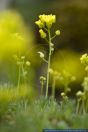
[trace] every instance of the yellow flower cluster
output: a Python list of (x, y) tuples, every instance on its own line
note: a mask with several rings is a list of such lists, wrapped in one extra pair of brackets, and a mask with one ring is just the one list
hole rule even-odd
[(56, 22), (56, 16), (51, 14), (50, 15), (46, 15), (44, 14), (39, 16), (39, 20), (35, 22), (39, 27), (39, 28), (48, 27), (46, 28), (51, 28), (52, 24)]
[(85, 65), (87, 65), (88, 63), (88, 55), (86, 54), (82, 55), (82, 57), (80, 59), (81, 63)]

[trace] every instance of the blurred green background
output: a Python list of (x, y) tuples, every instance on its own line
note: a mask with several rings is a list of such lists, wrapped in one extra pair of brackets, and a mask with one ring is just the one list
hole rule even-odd
[[(45, 75), (44, 69), (45, 65), (41, 60), (37, 54), (37, 52), (41, 50), (41, 51), (45, 52), (47, 57), (48, 50), (48, 46), (45, 43), (40, 37), (39, 35), (37, 25), (36, 27), (35, 22), (38, 18), (38, 15), (43, 14), (55, 14), (57, 18), (57, 22), (56, 23), (53, 27), (52, 32), (52, 34), (55, 30), (60, 29), (61, 33), (60, 37), (57, 37), (54, 41), (55, 45), (55, 49), (54, 53), (52, 57), (52, 68), (57, 71), (61, 72), (65, 70), (75, 76), (76, 76), (76, 80), (73, 85), (77, 89), (81, 88), (81, 83), (83, 79), (84, 74), (83, 69), (80, 62), (80, 56), (84, 53), (88, 51), (88, 0), (35, 0), (10, 0), (12, 1), (8, 1), (8, 3), (7, 8), (3, 8), (3, 10), (7, 10), (7, 9), (11, 10), (12, 14), (7, 14), (6, 16), (1, 13), (1, 17), (0, 22), (1, 20), (5, 23), (6, 21), (6, 28), (2, 23), (2, 27), (0, 24), (0, 31), (2, 30), (4, 26), (7, 33), (3, 35), (4, 39), (3, 40), (1, 35), (0, 38), (0, 44), (2, 48), (0, 52), (1, 52), (0, 67), (0, 77), (1, 82), (6, 83), (9, 81), (13, 84), (16, 85), (17, 74), (14, 74), (14, 68), (16, 71), (16, 67), (12, 58), (10, 57), (15, 53), (17, 53), (16, 49), (15, 52), (12, 44), (9, 49), (2, 50), (4, 46), (2, 46), (4, 42), (4, 44), (8, 42), (9, 43), (15, 41), (11, 39), (7, 41), (8, 35), (10, 33), (20, 33), (23, 37), (25, 41), (21, 43), (26, 43), (26, 48), (22, 48), (26, 50), (21, 50), (23, 55), (25, 54), (27, 58), (31, 62), (31, 66), (29, 70), (28, 78), (28, 82), (31, 86), (35, 88), (39, 88), (39, 76), (41, 75)], [(18, 38), (16, 43), (19, 41)], [(8, 11), (5, 12), (8, 13)], [(15, 22), (14, 24), (12, 23)], [(51, 83), (50, 86), (51, 88)], [(80, 84), (79, 86), (77, 85)]]

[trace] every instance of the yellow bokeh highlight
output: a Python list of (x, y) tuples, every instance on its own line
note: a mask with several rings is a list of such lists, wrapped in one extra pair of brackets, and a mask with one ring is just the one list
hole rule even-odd
[(80, 57), (81, 55), (78, 53), (74, 52), (70, 50), (61, 50), (57, 52), (56, 52), (53, 58), (52, 63), (52, 68), (57, 71), (63, 73), (63, 71), (65, 71), (72, 75), (76, 77), (76, 81), (78, 82), (82, 81), (84, 73), (84, 69), (82, 65), (81, 66)]
[(25, 27), (25, 25), (22, 19), (22, 18), (17, 12), (8, 10), (8, 11), (1, 12), (0, 15), (0, 59), (4, 58), (2, 57), (5, 56), (18, 53), (21, 54), (22, 52), (26, 52), (24, 53), (28, 52), (27, 50), (31, 48), (32, 46), (33, 48), (34, 40), (33, 34), (30, 29), (28, 32), (27, 27)]

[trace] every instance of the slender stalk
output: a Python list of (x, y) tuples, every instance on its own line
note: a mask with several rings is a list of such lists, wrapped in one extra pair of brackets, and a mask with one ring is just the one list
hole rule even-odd
[(54, 99), (55, 95), (55, 87), (56, 79), (57, 78), (53, 77), (53, 81), (52, 88), (52, 96)]
[(84, 99), (82, 99), (81, 102), (80, 113), (85, 114), (85, 109), (84, 106), (85, 108), (84, 103)]
[(82, 101), (83, 113), (84, 115), (85, 113), (85, 105), (84, 98)]
[(49, 79), (49, 72), (51, 59), (51, 40), (50, 29), (48, 29), (49, 41), (49, 50), (48, 63), (47, 74), (46, 87), (46, 99), (48, 95), (48, 91)]
[(41, 95), (43, 95), (43, 92), (44, 84), (45, 83), (41, 82)]
[(88, 93), (86, 93), (85, 96), (86, 96), (85, 105), (85, 111), (88, 112)]
[(68, 83), (67, 85), (67, 82), (64, 86), (64, 93), (67, 94)]
[(86, 112), (88, 112), (88, 99), (87, 97), (86, 105), (87, 107)]
[(20, 87), (21, 75), (21, 65), (19, 65), (18, 77), (18, 89)]
[(52, 40), (58, 35), (54, 35), (51, 39)]
[(77, 115), (79, 113), (80, 103), (80, 99), (78, 99), (77, 102), (76, 113)]
[[(19, 64), (18, 75), (18, 90), (20, 86), (21, 76), (21, 64)], [(18, 50), (18, 56), (20, 59), (20, 47)]]
[(47, 63), (49, 62), (44, 58), (43, 57), (43, 61)]
[(24, 78), (22, 78), (25, 85), (26, 85), (26, 79), (24, 73), (25, 72), (24, 65), (24, 59), (22, 62), (22, 77)]

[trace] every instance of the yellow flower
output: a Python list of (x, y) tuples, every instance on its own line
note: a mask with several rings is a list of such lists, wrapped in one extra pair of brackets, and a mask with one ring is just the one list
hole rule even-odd
[(39, 20), (35, 22), (39, 27), (39, 28), (43, 28), (45, 25), (47, 28), (51, 28), (52, 24), (56, 22), (56, 16), (51, 14), (50, 15), (46, 15), (44, 14), (39, 16)]
[(41, 38), (46, 38), (46, 34), (41, 28), (39, 31)]
[(39, 20), (34, 23), (40, 27), (38, 28), (43, 28), (44, 26), (44, 24)]

